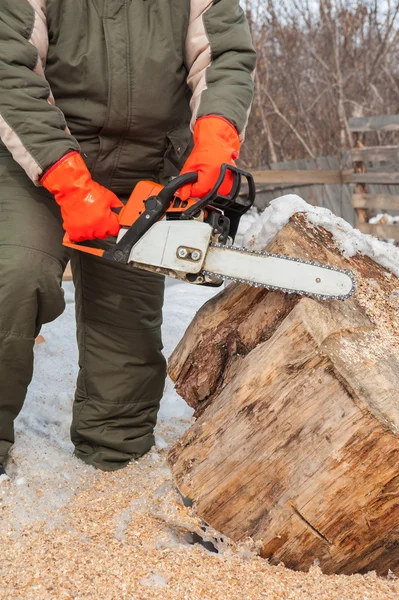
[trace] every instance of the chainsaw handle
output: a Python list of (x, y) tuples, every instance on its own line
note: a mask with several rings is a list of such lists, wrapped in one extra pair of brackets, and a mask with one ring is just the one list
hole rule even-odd
[(165, 210), (169, 207), (174, 197), (178, 190), (186, 185), (196, 183), (198, 180), (198, 172), (191, 172), (176, 177), (164, 187), (161, 191), (158, 196), (161, 200), (166, 206)]
[[(211, 205), (221, 209), (229, 207), (235, 200), (238, 196), (242, 185), (242, 180), (243, 176), (247, 180), (248, 188), (248, 195), (246, 201), (238, 212), (242, 215), (254, 204), (256, 195), (256, 186), (252, 175), (248, 172), (226, 163), (223, 163), (221, 167), (217, 182), (209, 193), (187, 209), (181, 215), (181, 219), (187, 220), (192, 218), (197, 211), (209, 205)], [(233, 178), (233, 185), (229, 194), (225, 196), (219, 195), (219, 190), (225, 179), (228, 172), (230, 172)]]
[[(69, 234), (65, 231), (63, 239), (63, 246), (67, 247), (74, 250), (79, 250), (97, 256), (102, 257), (104, 253), (104, 249), (95, 248), (88, 246), (84, 245), (85, 241), (81, 242), (75, 242), (71, 240)], [(111, 208), (111, 212), (115, 213), (118, 217), (123, 207), (114, 207), (116, 208)]]

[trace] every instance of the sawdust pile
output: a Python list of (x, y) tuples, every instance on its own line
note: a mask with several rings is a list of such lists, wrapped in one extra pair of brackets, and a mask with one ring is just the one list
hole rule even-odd
[[(166, 463), (165, 450), (151, 452), (144, 458), (118, 473), (106, 474), (87, 470), (84, 479), (72, 500), (49, 520), (24, 524), (10, 518), (14, 494), (18, 493), (16, 483), (3, 483), (0, 489), (3, 505), (1, 512), (0, 553), (0, 600), (154, 600), (261, 599), (386, 600), (399, 598), (399, 581), (393, 577), (382, 579), (371, 573), (364, 576), (324, 576), (316, 565), (307, 573), (293, 572), (281, 566), (273, 567), (255, 555), (250, 543), (232, 544), (225, 540), (216, 542), (220, 553), (211, 553), (198, 544), (190, 544), (192, 531), (201, 533), (201, 523), (182, 503), (174, 489)], [(39, 491), (36, 502), (27, 508), (32, 515), (45, 498)], [(170, 432), (163, 431), (164, 438), (173, 437)]]

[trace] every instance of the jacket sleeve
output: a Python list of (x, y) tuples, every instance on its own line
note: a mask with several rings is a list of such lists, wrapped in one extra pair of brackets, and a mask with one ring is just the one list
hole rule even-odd
[(192, 91), (191, 108), (193, 116), (191, 126), (193, 127), (198, 118), (211, 114), (222, 116), (234, 124), (243, 138), (253, 97), (253, 76), (256, 58), (247, 21), (238, 0), (191, 0), (190, 17), (186, 41), (186, 66), (188, 70), (188, 84)]
[(46, 18), (46, 0), (1, 0), (0, 7), (0, 139), (15, 159), (25, 170), (28, 176), (39, 186), (40, 175), (65, 154), (71, 151), (79, 151), (79, 144), (68, 131), (64, 115), (54, 104), (54, 100), (48, 83), (45, 78), (44, 71), (48, 48), (48, 32)]

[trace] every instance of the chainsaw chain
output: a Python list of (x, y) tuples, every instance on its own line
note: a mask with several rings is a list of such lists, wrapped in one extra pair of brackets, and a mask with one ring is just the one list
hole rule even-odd
[(278, 254), (270, 253), (266, 251), (257, 251), (235, 246), (230, 246), (225, 244), (211, 243), (210, 247), (248, 254), (253, 254), (261, 256), (267, 256), (280, 258), (286, 260), (323, 268), (324, 269), (343, 273), (349, 276), (352, 282), (352, 286), (351, 290), (348, 294), (335, 296), (316, 294), (310, 292), (294, 290), (286, 288), (258, 283), (239, 278), (230, 277), (204, 270), (200, 274), (216, 277), (223, 280), (233, 281), (237, 283), (241, 283), (255, 287), (260, 287), (274, 291), (281, 291), (285, 293), (302, 295), (320, 300), (344, 300), (352, 296), (356, 288), (356, 281), (351, 271), (339, 269), (312, 261), (305, 260)]

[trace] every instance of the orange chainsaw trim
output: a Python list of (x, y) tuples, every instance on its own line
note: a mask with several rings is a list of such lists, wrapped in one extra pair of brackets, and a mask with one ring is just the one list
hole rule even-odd
[[(145, 210), (145, 201), (152, 196), (158, 196), (161, 191), (163, 190), (164, 186), (150, 181), (140, 181), (135, 187), (125, 206), (122, 209), (119, 215), (119, 223), (121, 227), (130, 227), (141, 215)], [(195, 199), (182, 200), (176, 195), (169, 208), (167, 209), (166, 214), (171, 213), (177, 213), (182, 212), (197, 202)]]
[(141, 215), (145, 210), (144, 202), (152, 196), (157, 196), (163, 188), (162, 185), (149, 181), (140, 181), (135, 187), (126, 204), (119, 213), (119, 223), (121, 227), (130, 227)]
[(95, 256), (102, 257), (105, 251), (105, 250), (81, 245), (81, 244), (73, 242), (70, 239), (69, 234), (65, 233), (63, 240), (63, 245), (72, 249), (82, 251)]

